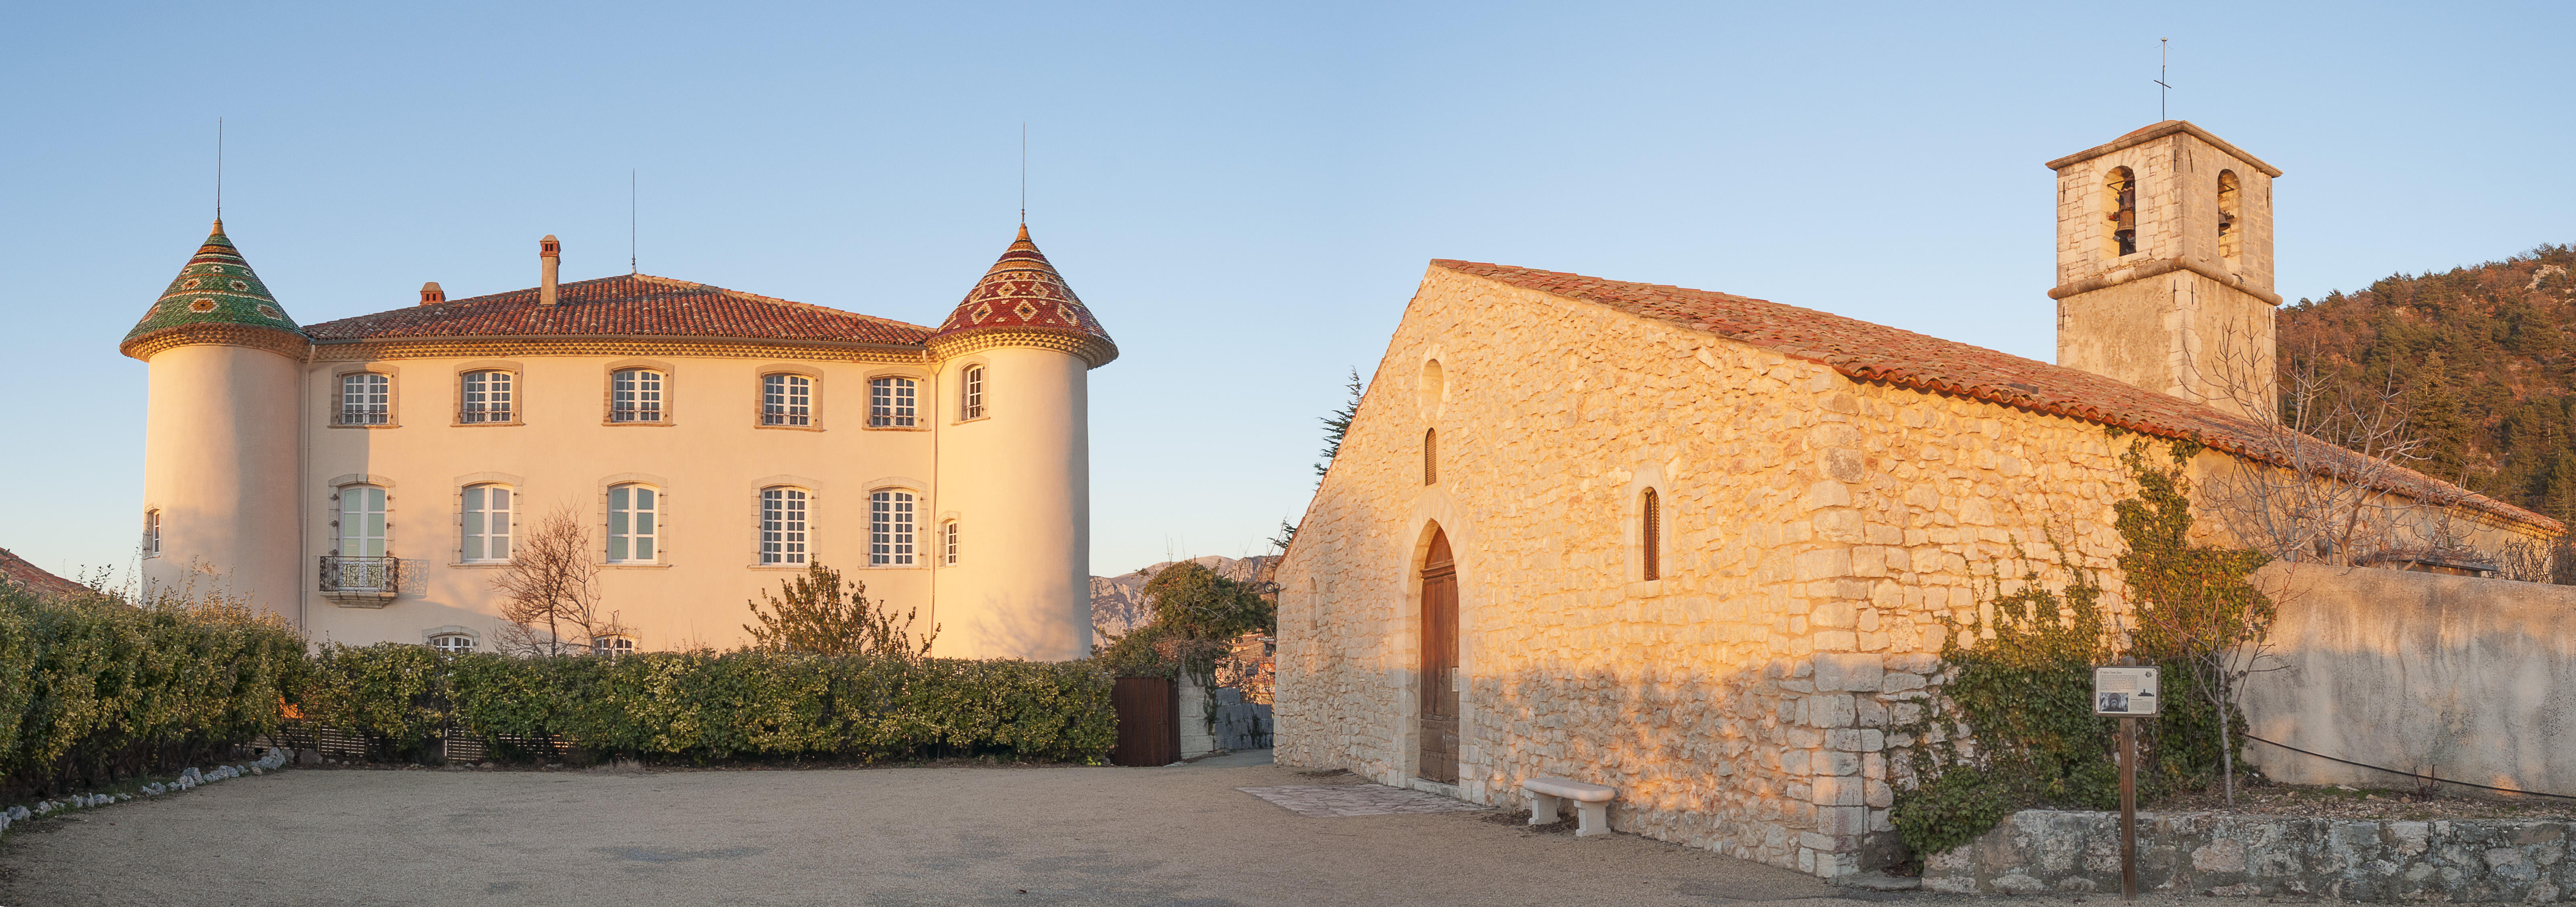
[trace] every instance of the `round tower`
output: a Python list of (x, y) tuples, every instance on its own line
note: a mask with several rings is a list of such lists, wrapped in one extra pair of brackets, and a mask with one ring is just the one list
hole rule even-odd
[(173, 586), (195, 580), (200, 589), (212, 585), (294, 619), (302, 592), (297, 501), (298, 366), (309, 340), (270, 294), (217, 222), (210, 236), (120, 345), (120, 351), (149, 365), (141, 571), (148, 585)]
[(939, 370), (939, 464), (930, 531), (939, 655), (1063, 660), (1089, 656), (1091, 646), (1087, 372), (1116, 358), (1117, 346), (1032, 241), (1024, 223), (1016, 239), (927, 342)]

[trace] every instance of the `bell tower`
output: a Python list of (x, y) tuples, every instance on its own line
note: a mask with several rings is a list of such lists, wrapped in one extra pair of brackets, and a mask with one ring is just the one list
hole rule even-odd
[(2271, 418), (2277, 409), (2274, 326), (2275, 308), (2271, 183), (2282, 172), (2188, 121), (2168, 120), (2132, 132), (2114, 141), (2048, 162), (2057, 175), (2057, 286), (2047, 294), (2058, 301), (2058, 364), (2256, 418)]

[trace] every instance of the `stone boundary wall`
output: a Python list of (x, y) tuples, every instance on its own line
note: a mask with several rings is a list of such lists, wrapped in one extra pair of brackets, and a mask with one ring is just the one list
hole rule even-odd
[[(2315, 897), (2345, 901), (2556, 902), (2567, 896), (2576, 863), (2568, 853), (2568, 822), (2505, 820), (2366, 821), (2197, 813), (2139, 814), (2138, 882), (2141, 891), (2210, 896)], [(2120, 889), (2118, 813), (2030, 810), (2017, 813), (1970, 844), (1927, 860), (1923, 882), (1927, 890), (1960, 893), (2005, 894), (2116, 892)]]
[[(2245, 682), (2242, 702), (2252, 736), (2317, 753), (2391, 769), (2517, 790), (2576, 795), (2576, 619), (2576, 587), (2380, 569), (2274, 564), (2256, 576), (2280, 607), (2270, 638), (2276, 649)], [(2415, 785), (2410, 778), (2338, 763), (2260, 743), (2249, 743), (2246, 752), (2269, 778), (2300, 784)]]

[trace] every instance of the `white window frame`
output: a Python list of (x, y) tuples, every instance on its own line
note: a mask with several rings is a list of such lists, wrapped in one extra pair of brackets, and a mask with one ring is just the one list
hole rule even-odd
[(504, 369), (478, 369), (460, 373), (457, 424), (517, 424), (517, 373)]
[(910, 376), (888, 375), (869, 379), (869, 428), (913, 428), (919, 425), (918, 402), (919, 380)]
[[(375, 427), (392, 425), (392, 374), (370, 370), (341, 373), (336, 397), (337, 403), (334, 425)], [(352, 388), (358, 390), (353, 399)]]
[(907, 567), (917, 565), (917, 514), (919, 503), (918, 495), (908, 489), (886, 488), (871, 492), (869, 500), (869, 567)]
[(979, 363), (969, 365), (962, 369), (960, 375), (960, 421), (984, 418), (987, 413), (985, 398), (986, 367)]
[(651, 425), (668, 424), (667, 392), (670, 381), (667, 370), (646, 366), (613, 369), (610, 374), (609, 421), (614, 424), (636, 424)]
[[(471, 654), (479, 650), (479, 641), (472, 634), (459, 632), (444, 632), (431, 635), (425, 644), (434, 650), (447, 654), (456, 655)], [(453, 641), (461, 641), (462, 645), (456, 645)]]
[[(385, 486), (368, 483), (341, 485), (335, 494), (334, 511), (334, 556), (347, 557), (391, 557), (391, 495)], [(362, 518), (362, 525), (354, 527), (348, 525), (353, 514)], [(363, 525), (365, 517), (373, 517), (373, 525)], [(354, 540), (360, 549), (354, 552), (348, 549)], [(374, 543), (375, 551), (365, 550), (370, 542)], [(358, 504), (359, 510), (351, 510), (352, 503)]]
[(147, 559), (160, 557), (162, 553), (162, 517), (163, 511), (159, 508), (148, 508), (145, 513), (142, 552), (142, 556)]
[(941, 522), (939, 533), (940, 559), (943, 566), (954, 566), (959, 563), (960, 533), (959, 520), (952, 519)]
[(760, 545), (759, 562), (761, 566), (800, 567), (810, 564), (811, 542), (811, 491), (797, 486), (773, 486), (760, 490)]
[(765, 427), (810, 428), (815, 424), (813, 403), (816, 379), (809, 375), (795, 372), (769, 372), (761, 375), (761, 425)]
[[(459, 562), (469, 564), (497, 564), (509, 562), (515, 541), (516, 489), (505, 483), (476, 483), (465, 487), (460, 494), (460, 535)], [(490, 544), (497, 539), (500, 544), (500, 556), (493, 556)], [(490, 521), (496, 514), (503, 522), (495, 533)], [(491, 505), (495, 493), (502, 498), (501, 507), (495, 510)]]
[[(650, 484), (629, 482), (612, 485), (607, 490), (607, 526), (604, 559), (608, 564), (659, 564), (662, 550), (660, 529), (664, 528), (665, 496), (659, 487)], [(650, 496), (651, 501), (643, 501), (641, 496)]]
[(636, 650), (634, 637), (624, 634), (609, 634), (593, 637), (589, 642), (593, 654), (604, 655), (612, 658), (632, 654)]

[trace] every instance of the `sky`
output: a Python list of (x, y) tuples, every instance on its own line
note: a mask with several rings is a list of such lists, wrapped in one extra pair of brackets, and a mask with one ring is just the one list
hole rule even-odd
[(1020, 205), (1022, 128), (1031, 232), (1123, 351), (1091, 376), (1093, 570), (1106, 576), (1176, 557), (1259, 554), (1311, 496), (1322, 426), (1352, 368), (1369, 376), (1429, 259), (1457, 258), (1719, 290), (1862, 318), (2044, 360), (2053, 359), (2051, 160), (2159, 120), (2159, 39), (2170, 39), (2167, 113), (2197, 123), (2285, 171), (2275, 188), (2279, 292), (2292, 300), (2576, 241), (2575, 133), (2565, 49), (2576, 4), (1955, 4), (469, 4), (25, 4), (0, 33), (0, 271), (0, 418), (0, 545), (58, 574), (130, 567), (139, 518), (145, 366), (115, 348), (203, 238), (213, 207), (215, 126), (224, 119), (226, 228), (287, 310), (304, 324), (401, 307), (430, 279), (456, 298), (534, 285), (533, 240), (561, 236), (566, 281), (619, 273), (627, 264), (630, 172), (640, 185), (635, 251), (643, 272), (933, 325), (1009, 243)]

